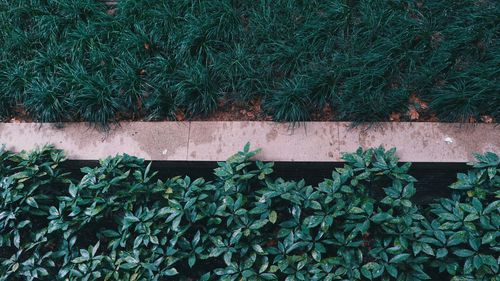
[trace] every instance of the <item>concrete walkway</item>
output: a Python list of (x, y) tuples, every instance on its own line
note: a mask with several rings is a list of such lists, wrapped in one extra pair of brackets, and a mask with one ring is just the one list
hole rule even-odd
[(44, 144), (52, 144), (65, 151), (70, 159), (81, 160), (93, 160), (121, 153), (125, 153), (151, 160), (186, 161), (222, 161), (242, 148), (249, 141), (253, 148), (261, 148), (262, 152), (257, 156), (259, 160), (273, 161), (334, 162), (341, 161), (341, 152), (353, 152), (360, 146), (367, 148), (382, 145), (387, 148), (396, 147), (401, 161), (420, 162), (453, 162), (458, 163), (471, 161), (473, 152), (493, 151), (500, 154), (500, 126), (493, 124), (414, 123), (377, 123), (371, 127), (363, 126), (352, 128), (350, 123), (340, 122), (310, 122), (293, 125), (283, 123), (265, 122), (124, 122), (106, 133), (92, 128), (86, 123), (66, 123), (63, 129), (51, 124), (27, 123), (0, 123), (0, 144), (4, 144), (12, 151), (29, 150)]

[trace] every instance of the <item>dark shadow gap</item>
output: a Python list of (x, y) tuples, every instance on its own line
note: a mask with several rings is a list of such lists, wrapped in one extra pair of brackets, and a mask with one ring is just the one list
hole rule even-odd
[[(431, 202), (436, 198), (445, 197), (450, 195), (451, 191), (448, 187), (451, 183), (455, 182), (457, 173), (466, 171), (468, 167), (465, 163), (413, 163), (409, 173), (419, 181), (415, 183), (417, 192), (414, 198), (416, 202), (423, 203), (427, 203)], [(281, 178), (298, 181), (304, 179), (308, 185), (315, 185), (327, 178), (331, 178), (331, 172), (336, 168), (341, 167), (345, 164), (341, 162), (275, 162), (273, 178)], [(213, 171), (217, 166), (217, 162), (197, 162), (175, 161), (154, 161), (152, 164), (152, 171), (158, 171), (159, 179), (165, 179), (170, 177), (187, 175), (193, 179), (200, 177), (210, 180), (214, 180)], [(98, 161), (81, 161), (71, 160), (64, 163), (64, 168), (71, 172), (77, 179), (81, 176), (80, 168), (87, 166), (92, 167), (98, 166)]]

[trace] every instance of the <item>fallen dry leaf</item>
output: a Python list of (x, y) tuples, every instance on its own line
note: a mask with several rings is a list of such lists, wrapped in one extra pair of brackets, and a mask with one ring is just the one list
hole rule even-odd
[(399, 122), (400, 120), (401, 114), (396, 112), (394, 112), (390, 114), (390, 121)]
[(482, 116), (481, 117), (481, 121), (485, 123), (493, 123), (493, 121), (494, 121), (492, 117), (488, 115), (484, 115)]
[(471, 116), (471, 117), (468, 118), (467, 122), (470, 123), (476, 123), (477, 121), (477, 119), (476, 118)]
[(416, 110), (414, 106), (410, 106), (408, 111), (407, 114), (410, 118), (410, 120), (418, 120), (420, 116), (420, 115), (417, 110)]
[(428, 104), (420, 99), (416, 94), (417, 93), (412, 93), (409, 98), (409, 101), (411, 104), (418, 105), (419, 108), (424, 110), (428, 108)]
[(251, 110), (256, 113), (262, 112), (261, 111), (261, 103), (260, 99), (256, 98), (258, 99), (251, 100), (250, 102), (251, 106)]
[(150, 48), (150, 44), (146, 43), (144, 43), (144, 48), (147, 50), (151, 49)]
[(257, 98), (253, 100), (250, 100), (250, 104), (253, 106), (260, 105), (260, 103), (261, 103), (259, 98)]
[(332, 109), (330, 105), (328, 103), (323, 109), (323, 113), (326, 114), (330, 114), (332, 113)]
[(438, 117), (437, 117), (435, 113), (432, 113), (427, 119), (428, 122), (438, 122), (440, 121)]
[(218, 106), (222, 108), (223, 107), (226, 105), (226, 100), (225, 100), (221, 98), (221, 99), (218, 100)]
[(182, 121), (185, 120), (185, 116), (183, 112), (182, 111), (178, 111), (175, 115), (176, 116), (176, 120), (178, 121)]

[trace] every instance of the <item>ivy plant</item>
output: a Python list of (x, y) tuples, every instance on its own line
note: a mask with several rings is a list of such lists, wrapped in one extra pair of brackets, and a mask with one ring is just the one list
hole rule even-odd
[(437, 199), (429, 205), (417, 204), (413, 197), (417, 192), (409, 163), (399, 163), (395, 149), (361, 149), (343, 156), (344, 166), (333, 171), (330, 177), (315, 185), (273, 177), (273, 164), (251, 160), (259, 153), (248, 146), (217, 166), (211, 179), (178, 176), (162, 180), (145, 160), (124, 154), (103, 159), (94, 167), (83, 167), (80, 174), (68, 174), (63, 152), (48, 146), (31, 152), (12, 153), (4, 149), (0, 150), (0, 280), (282, 280), (498, 280), (499, 271), (500, 183), (499, 157), (493, 153), (476, 155), (477, 161), (450, 186), (450, 197)]

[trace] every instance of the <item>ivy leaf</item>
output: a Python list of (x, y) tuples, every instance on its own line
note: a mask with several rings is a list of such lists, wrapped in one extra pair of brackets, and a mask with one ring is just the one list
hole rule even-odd
[(277, 212), (273, 210), (273, 212), (272, 210), (269, 214), (269, 221), (273, 224), (275, 224), (277, 220)]
[(175, 268), (172, 268), (162, 271), (162, 275), (165, 276), (174, 276), (178, 274), (178, 272)]
[(466, 241), (467, 233), (464, 231), (460, 231), (455, 233), (448, 239), (447, 246), (455, 246), (463, 243)]
[(475, 254), (476, 253), (472, 251), (467, 249), (459, 249), (461, 250), (457, 250), (453, 252), (456, 256), (463, 257), (469, 257)]
[(15, 231), (14, 234), (13, 243), (15, 247), (19, 249), (20, 247), (20, 236), (18, 231)]
[(77, 190), (78, 190), (77, 186), (73, 184), (71, 184), (69, 188), (69, 192), (71, 196), (71, 197), (75, 198), (77, 194)]
[(390, 214), (383, 212), (382, 213), (378, 213), (371, 217), (371, 220), (376, 223), (380, 223), (386, 221), (393, 218), (392, 217)]
[(361, 272), (363, 275), (364, 276), (369, 279), (372, 280), (379, 277), (383, 274), (384, 270), (384, 267), (377, 263), (373, 262), (369, 262), (361, 267)]
[(320, 262), (321, 260), (321, 253), (315, 250), (312, 250), (311, 255), (315, 261)]
[(267, 224), (268, 220), (266, 219), (260, 219), (262, 220), (258, 220), (252, 223), (249, 228), (255, 230), (257, 230), (261, 228), (265, 225)]
[(37, 203), (35, 199), (32, 197), (28, 197), (26, 201), (29, 206), (30, 204), (30, 206), (35, 208), (39, 208)]
[(191, 255), (188, 259), (188, 265), (191, 269), (193, 267), (196, 262), (196, 257), (195, 255)]
[(131, 213), (127, 213), (124, 218), (124, 220), (125, 222), (130, 224), (131, 223), (135, 223), (140, 221), (140, 219), (135, 216)]
[(385, 267), (385, 268), (390, 275), (395, 278), (397, 278), (398, 272), (397, 268), (395, 266), (388, 264)]
[(436, 258), (442, 258), (446, 256), (448, 254), (448, 250), (445, 248), (441, 248), (437, 250), (436, 254)]
[(49, 209), (50, 216), (51, 215), (55, 217), (58, 217), (59, 216), (59, 212), (56, 207), (52, 206)]
[(406, 261), (410, 256), (410, 254), (404, 253), (403, 254), (399, 254), (393, 257), (389, 262), (392, 263), (400, 263)]
[(499, 235), (498, 232), (489, 232), (485, 234), (482, 239), (482, 244), (485, 245), (490, 243), (495, 240), (498, 235)]
[(404, 187), (403, 192), (403, 194), (402, 194), (404, 198), (411, 198), (416, 192), (416, 188), (415, 190), (414, 185), (412, 182), (410, 183)]

